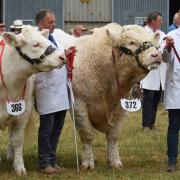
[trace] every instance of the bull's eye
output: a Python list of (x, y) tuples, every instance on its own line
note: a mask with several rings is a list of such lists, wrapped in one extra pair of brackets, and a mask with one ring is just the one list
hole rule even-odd
[(135, 44), (132, 40), (130, 43), (130, 45), (134, 45)]
[(40, 46), (40, 43), (38, 43), (34, 44), (31, 46), (36, 47)]

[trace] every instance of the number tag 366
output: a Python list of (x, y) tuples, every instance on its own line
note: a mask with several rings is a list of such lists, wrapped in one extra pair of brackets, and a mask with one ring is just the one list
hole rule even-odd
[(11, 101), (7, 102), (7, 112), (12, 115), (18, 115), (22, 114), (25, 110), (25, 101), (21, 99), (20, 101), (14, 102)]
[(136, 99), (129, 100), (125, 99), (122, 99), (120, 100), (121, 106), (124, 110), (126, 110), (130, 112), (134, 112), (139, 110), (141, 107), (141, 103), (140, 99), (136, 98)]

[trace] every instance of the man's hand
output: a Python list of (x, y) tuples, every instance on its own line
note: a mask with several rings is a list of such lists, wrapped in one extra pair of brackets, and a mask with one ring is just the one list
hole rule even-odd
[(74, 55), (76, 55), (77, 49), (76, 51), (75, 46), (72, 46), (67, 49), (63, 51), (65, 51), (65, 55), (66, 57), (70, 55), (71, 54), (73, 49), (75, 49), (75, 51)]
[(172, 37), (168, 37), (164, 40), (166, 40), (166, 47), (169, 52), (171, 51), (172, 47), (173, 45), (174, 47), (174, 41)]

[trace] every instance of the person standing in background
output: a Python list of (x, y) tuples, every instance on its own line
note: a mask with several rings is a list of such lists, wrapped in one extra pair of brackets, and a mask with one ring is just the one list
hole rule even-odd
[(6, 31), (5, 24), (4, 23), (0, 23), (0, 35), (4, 32)]
[(76, 25), (72, 30), (72, 35), (76, 36), (74, 37), (79, 37), (85, 35), (84, 32), (87, 31), (87, 28), (86, 28), (81, 25)]
[(175, 14), (173, 20), (173, 24), (171, 24), (168, 28), (168, 32), (169, 32), (176, 29), (180, 26), (180, 11), (176, 13)]
[[(161, 62), (157, 69), (151, 70), (148, 74), (140, 83), (143, 90), (143, 94), (142, 111), (142, 125), (143, 129), (148, 129), (150, 130), (155, 129), (155, 122), (157, 110), (157, 107), (161, 97), (162, 91), (163, 89), (164, 91), (165, 76), (167, 65), (163, 62)], [(157, 33), (160, 35), (159, 43), (160, 45), (159, 51), (163, 51), (162, 50), (164, 46), (163, 39), (166, 35), (164, 32), (160, 31), (160, 28), (162, 24), (162, 15), (158, 12), (150, 12), (147, 18), (147, 24), (145, 27), (148, 33), (152, 34)]]
[(10, 26), (10, 31), (16, 34), (22, 33), (21, 32), (23, 25), (23, 21), (21, 20), (14, 20), (13, 25)]

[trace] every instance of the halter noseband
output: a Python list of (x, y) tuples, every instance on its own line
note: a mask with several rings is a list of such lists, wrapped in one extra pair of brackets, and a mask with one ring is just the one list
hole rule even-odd
[(18, 47), (16, 47), (16, 49), (21, 57), (22, 57), (26, 60), (31, 64), (34, 65), (34, 64), (38, 64), (44, 62), (45, 57), (49, 55), (55, 51), (57, 49), (55, 48), (51, 45), (49, 45), (46, 49), (44, 53), (38, 58), (30, 58), (27, 54), (23, 53), (21, 49)]
[(153, 44), (151, 42), (147, 41), (145, 42), (143, 42), (142, 45), (140, 45), (138, 49), (134, 52), (136, 53), (134, 53), (129, 49), (125, 47), (121, 46), (120, 48), (122, 51), (124, 53), (131, 56), (135, 56), (136, 61), (138, 65), (142, 68), (147, 71), (147, 70), (141, 63), (139, 59), (139, 55), (138, 57), (139, 54), (147, 49), (150, 49), (148, 48), (153, 47)]

